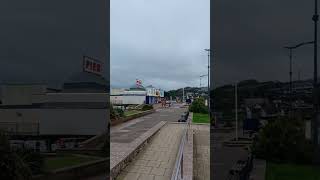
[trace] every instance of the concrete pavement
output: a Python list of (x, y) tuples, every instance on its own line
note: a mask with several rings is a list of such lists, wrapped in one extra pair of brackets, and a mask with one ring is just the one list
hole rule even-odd
[(154, 135), (166, 122), (177, 122), (179, 119), (182, 113), (186, 111), (186, 108), (181, 108), (178, 104), (169, 108), (161, 108), (157, 109), (155, 113), (142, 117), (124, 123), (117, 126), (111, 127), (110, 136), (110, 144), (111, 148), (110, 157), (110, 163), (112, 171), (112, 174), (119, 172), (128, 162), (133, 157), (138, 153), (144, 144), (148, 143), (150, 137)]
[(157, 124), (162, 121), (174, 122), (178, 121), (182, 113), (186, 111), (188, 109), (184, 108), (175, 108), (180, 106), (178, 105), (177, 105), (170, 108), (160, 108), (156, 110), (156, 112), (139, 118), (126, 122), (117, 126), (111, 127), (110, 134), (110, 139), (111, 143), (115, 142), (116, 143), (129, 143), (133, 141), (146, 132), (151, 128)]
[(117, 178), (117, 180), (170, 180), (171, 176), (174, 166), (180, 142), (183, 132), (184, 124), (166, 124), (153, 138), (152, 140), (124, 170), (121, 173)]
[(202, 125), (192, 124), (192, 128), (194, 132), (194, 147), (193, 145), (194, 151), (194, 161), (193, 172), (194, 180), (210, 180), (210, 129), (209, 125)]
[(213, 180), (220, 180), (227, 179), (229, 171), (236, 163), (239, 160), (244, 160), (247, 158), (248, 154), (247, 150), (246, 150), (242, 147), (227, 147), (223, 146), (223, 142), (231, 139), (234, 138), (234, 132), (217, 132), (213, 130), (210, 131), (211, 135), (211, 140), (210, 138), (211, 144), (210, 148), (212, 153), (213, 153), (211, 159), (212, 159), (211, 170), (212, 170), (210, 174), (211, 174)]
[(258, 159), (254, 159), (253, 162), (253, 166), (254, 164), (250, 177), (251, 179), (249, 180), (265, 180), (266, 172), (266, 160)]

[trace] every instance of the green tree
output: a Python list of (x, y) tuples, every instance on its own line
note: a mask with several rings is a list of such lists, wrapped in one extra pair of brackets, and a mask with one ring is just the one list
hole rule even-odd
[(292, 119), (294, 120), (289, 120), (286, 118), (279, 118), (273, 122), (269, 123), (262, 129), (260, 131), (253, 144), (253, 152), (257, 157), (273, 161), (285, 162), (306, 163), (310, 163), (311, 161), (313, 148), (311, 142), (305, 139), (304, 124), (302, 120)]
[(194, 100), (189, 108), (189, 112), (190, 111), (194, 113), (201, 113), (206, 114), (208, 113), (208, 109), (206, 105), (205, 107), (205, 102), (204, 98), (200, 97), (201, 98), (198, 98)]
[(0, 179), (17, 180), (28, 180), (32, 178), (32, 174), (37, 174), (42, 172), (43, 164), (43, 159), (39, 153), (32, 152), (31, 150), (27, 150), (23, 149), (15, 150), (10, 147), (10, 143), (5, 133), (1, 132), (0, 133), (0, 170), (1, 168), (0, 175)]
[(17, 180), (27, 180), (31, 179), (31, 175), (32, 175), (31, 169), (27, 166), (17, 154), (11, 150), (9, 141), (6, 135), (2, 132), (0, 132), (0, 170), (1, 168), (0, 175), (0, 179)]
[(124, 117), (125, 115), (124, 114), (124, 110), (123, 110), (119, 108), (115, 108), (114, 110), (115, 112), (118, 116), (119, 117)]
[(112, 104), (110, 104), (110, 119), (113, 120), (117, 120), (119, 118), (119, 114), (114, 110), (116, 109), (114, 109)]

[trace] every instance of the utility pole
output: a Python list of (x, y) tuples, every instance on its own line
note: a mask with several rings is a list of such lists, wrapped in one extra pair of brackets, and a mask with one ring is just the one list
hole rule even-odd
[(289, 67), (290, 65), (289, 72), (290, 80), (289, 91), (290, 101), (289, 99), (290, 103), (290, 109), (289, 116), (290, 120), (292, 120), (293, 106), (292, 108), (293, 104), (293, 94), (292, 89), (293, 91), (292, 84), (292, 48), (290, 48), (290, 63)]
[[(312, 132), (313, 142), (316, 147), (316, 151), (320, 150), (319, 149), (318, 121), (318, 113), (319, 109), (318, 104), (318, 91), (317, 69), (317, 37), (317, 25), (319, 17), (318, 12), (318, 2), (319, 1), (315, 0), (314, 8), (314, 14), (312, 18), (312, 19), (314, 22), (314, 72), (313, 91), (313, 97), (314, 103), (313, 101), (314, 112), (314, 116), (313, 121), (311, 126), (312, 128)], [(316, 156), (315, 159), (316, 163), (319, 163), (319, 152), (316, 152)]]
[(184, 92), (184, 86), (183, 89), (183, 94), (182, 103), (186, 102), (184, 101), (185, 97)]
[(237, 83), (235, 83), (235, 113), (236, 127), (236, 141), (238, 141), (238, 99), (237, 92), (238, 94), (237, 89)]
[(208, 109), (209, 119), (210, 117), (210, 83), (209, 85), (210, 81), (210, 63), (211, 49), (206, 49), (204, 50), (208, 52), (208, 76), (207, 74), (208, 78), (208, 86), (207, 88), (208, 92), (208, 96), (207, 100), (208, 98), (207, 104), (208, 102)]

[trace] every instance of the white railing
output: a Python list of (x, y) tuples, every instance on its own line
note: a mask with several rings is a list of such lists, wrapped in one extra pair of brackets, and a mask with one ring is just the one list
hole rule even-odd
[(173, 171), (171, 178), (171, 180), (183, 180), (183, 154), (185, 145), (188, 140), (188, 131), (190, 124), (190, 120), (188, 116), (187, 122), (185, 124), (185, 129), (184, 129), (182, 137), (180, 142), (179, 149), (177, 156), (177, 157)]

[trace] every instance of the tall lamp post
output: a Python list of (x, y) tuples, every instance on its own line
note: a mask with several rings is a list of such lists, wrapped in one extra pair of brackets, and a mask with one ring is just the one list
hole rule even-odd
[(309, 44), (314, 44), (314, 41), (309, 41), (311, 42), (305, 42), (292, 46), (287, 46), (283, 48), (289, 49), (290, 53), (289, 58), (290, 56), (290, 62), (289, 67), (290, 65), (289, 72), (290, 83), (289, 88), (290, 104), (290, 120), (292, 117), (292, 105), (293, 97), (292, 88), (293, 90), (292, 85), (292, 57), (293, 49), (295, 49), (302, 46)]
[[(314, 101), (313, 102), (314, 112), (314, 116), (311, 127), (312, 128), (312, 132), (313, 142), (316, 147), (316, 151), (320, 150), (319, 149), (318, 130), (318, 113), (319, 109), (318, 104), (318, 95), (317, 91), (318, 87), (317, 76), (317, 35), (317, 25), (319, 17), (318, 12), (318, 2), (319, 1), (315, 0), (314, 9), (314, 14), (312, 18), (312, 19), (314, 22), (314, 72), (313, 91), (313, 97)], [(320, 152), (316, 153), (316, 163), (320, 162), (319, 161), (319, 153)]]
[(206, 49), (204, 50), (208, 52), (208, 98), (207, 102), (208, 106), (208, 111), (209, 117), (210, 119), (210, 83), (209, 85), (210, 79), (210, 58), (212, 50), (210, 49)]

